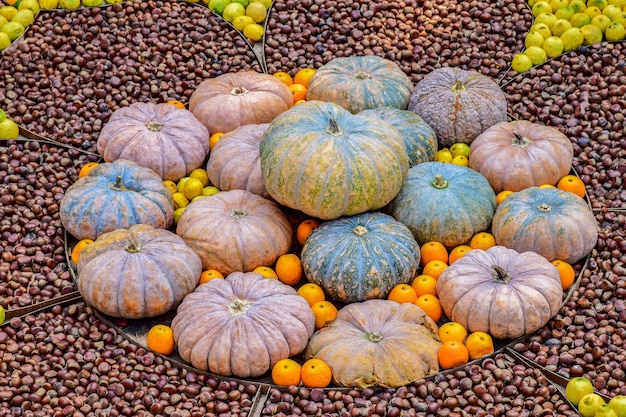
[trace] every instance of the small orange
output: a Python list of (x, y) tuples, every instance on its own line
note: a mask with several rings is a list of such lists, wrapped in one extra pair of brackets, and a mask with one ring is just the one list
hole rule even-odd
[(210, 269), (202, 272), (199, 280), (199, 284), (203, 284), (213, 279), (220, 278), (224, 278), (223, 274), (220, 272), (214, 269)]
[(429, 262), (433, 260), (439, 260), (445, 263), (449, 262), (448, 261), (448, 252), (444, 245), (439, 242), (432, 241), (424, 243), (420, 249), (420, 265), (423, 267)]
[(178, 100), (170, 100), (166, 102), (168, 103), (167, 104), (173, 105), (179, 108), (184, 109), (186, 108), (185, 104)]
[(81, 251), (85, 248), (84, 247), (94, 242), (92, 239), (83, 239), (78, 242), (77, 243), (72, 250), (71, 254), (71, 258), (73, 262), (77, 265), (79, 261)]
[(452, 340), (443, 343), (438, 351), (438, 360), (442, 369), (450, 369), (465, 364), (469, 361), (469, 353), (467, 347), (463, 343)]
[(504, 199), (511, 194), (515, 193), (513, 192), (515, 191), (507, 190), (503, 190), (496, 195), (496, 201), (497, 205), (501, 204)]
[(152, 327), (148, 332), (146, 339), (146, 344), (148, 348), (163, 355), (170, 355), (174, 351), (175, 343), (172, 330), (168, 325), (159, 324)]
[(337, 316), (338, 311), (335, 305), (329, 301), (325, 300), (317, 302), (311, 306), (313, 312), (315, 317), (315, 328), (319, 329), (325, 326), (327, 322), (334, 320)]
[(395, 301), (399, 303), (415, 303), (418, 297), (416, 291), (410, 285), (406, 284), (398, 284), (392, 288), (387, 298), (389, 300)]
[(219, 140), (224, 134), (223, 132), (216, 132), (210, 136), (209, 141), (210, 150), (212, 150)]
[(310, 306), (312, 306), (316, 303), (320, 301), (325, 301), (325, 294), (323, 289), (318, 285), (314, 283), (306, 283), (301, 286), (297, 291), (298, 294), (307, 300)]
[(574, 282), (576, 276), (575, 271), (571, 264), (561, 260), (555, 260), (551, 263), (556, 266), (559, 271), (561, 281), (563, 290), (567, 290)]
[(279, 360), (272, 368), (271, 375), (273, 383), (280, 386), (300, 385), (301, 377), (301, 367), (299, 363), (291, 359), (288, 358)]
[(459, 245), (452, 250), (449, 255), (449, 265), (453, 264), (455, 261), (464, 256), (470, 251), (473, 249), (470, 246), (466, 245)]
[(294, 103), (300, 100), (306, 100), (307, 87), (304, 86), (300, 84), (293, 84), (289, 86), (289, 87), (293, 94)]
[(495, 238), (492, 233), (486, 232), (479, 232), (473, 236), (470, 242), (469, 246), (473, 249), (479, 249), (486, 250), (496, 245)]
[(425, 294), (417, 298), (415, 304), (423, 310), (432, 320), (436, 322), (440, 321), (443, 315), (443, 311), (440, 303), (437, 297), (429, 294)]
[(311, 78), (315, 75), (316, 71), (315, 69), (311, 68), (301, 68), (295, 75), (293, 81), (294, 83), (302, 85), (308, 88)]
[(312, 232), (314, 230), (319, 226), (319, 222), (314, 219), (306, 219), (299, 224), (296, 231), (296, 236), (298, 243), (302, 246), (308, 237)]
[(421, 274), (414, 279), (411, 285), (416, 292), (418, 297), (427, 294), (437, 296), (436, 288), (437, 280), (431, 276), (423, 274)]
[(438, 332), (439, 337), (443, 343), (451, 340), (463, 343), (467, 335), (467, 331), (463, 325), (457, 322), (451, 321), (445, 323), (439, 327)]
[(81, 178), (87, 176), (95, 167), (99, 165), (99, 163), (97, 162), (89, 162), (82, 166), (79, 172), (79, 178)]
[(277, 72), (272, 74), (273, 76), (277, 78), (286, 85), (289, 86), (293, 84), (294, 82), (293, 78), (287, 73), (283, 71), (279, 71)]
[(556, 187), (564, 191), (572, 192), (582, 198), (585, 198), (586, 190), (584, 182), (576, 175), (566, 175), (559, 180)]
[(302, 279), (303, 271), (301, 260), (296, 254), (291, 253), (281, 255), (277, 260), (274, 268), (277, 276), (280, 281), (288, 285), (295, 285)]
[(473, 360), (492, 353), (494, 352), (494, 346), (492, 337), (487, 333), (478, 331), (470, 334), (466, 339), (465, 344), (469, 354), (469, 358)]
[(423, 269), (422, 274), (431, 276), (437, 280), (441, 274), (448, 266), (448, 264), (440, 260), (434, 260), (429, 262), (425, 265)]
[(260, 274), (266, 278), (277, 279), (278, 279), (278, 277), (276, 273), (272, 268), (265, 266), (259, 266), (255, 268), (254, 268), (252, 272), (255, 272)]
[(312, 358), (304, 362), (301, 368), (301, 380), (304, 385), (309, 388), (324, 388), (331, 384), (332, 378), (332, 371), (329, 365), (321, 359)]

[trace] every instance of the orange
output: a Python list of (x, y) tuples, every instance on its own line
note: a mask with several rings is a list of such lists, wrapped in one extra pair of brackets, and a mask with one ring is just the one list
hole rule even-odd
[(293, 285), (298, 283), (301, 279), (303, 275), (303, 271), (300, 258), (295, 254), (285, 254), (280, 256), (277, 260), (274, 268), (277, 276), (280, 281), (288, 285)]
[(429, 262), (433, 260), (439, 260), (445, 263), (449, 262), (448, 261), (448, 252), (444, 245), (439, 242), (432, 241), (424, 243), (420, 249), (420, 265), (423, 267)]
[(437, 297), (429, 294), (424, 294), (426, 295), (419, 296), (415, 302), (415, 304), (423, 310), (433, 321), (437, 322), (441, 320), (443, 313), (441, 305)]
[(274, 384), (281, 386), (299, 385), (301, 378), (301, 367), (299, 363), (291, 359), (287, 358), (278, 361), (272, 368), (271, 377)]
[(440, 260), (434, 260), (429, 262), (425, 265), (423, 269), (422, 274), (431, 276), (437, 280), (441, 274), (449, 265)]
[(572, 192), (582, 198), (585, 198), (586, 190), (584, 182), (576, 175), (566, 175), (559, 180), (556, 187), (564, 191)]
[(311, 306), (313, 312), (315, 317), (315, 328), (319, 329), (325, 326), (327, 322), (329, 322), (335, 319), (337, 315), (338, 311), (334, 304), (329, 301), (324, 300), (317, 302)]
[(219, 140), (224, 134), (223, 132), (216, 132), (210, 136), (209, 141), (210, 150), (212, 150)]
[(418, 297), (423, 295), (428, 294), (435, 296), (437, 295), (436, 286), (437, 280), (431, 276), (422, 274), (416, 277), (413, 281), (411, 285), (416, 292)]
[(293, 94), (294, 103), (300, 100), (306, 100), (307, 87), (304, 86), (300, 84), (293, 84), (289, 86), (289, 87)]
[(576, 274), (574, 269), (571, 264), (561, 260), (555, 260), (551, 263), (556, 266), (559, 271), (560, 277), (561, 282), (563, 290), (566, 290), (574, 283)]
[(203, 284), (213, 279), (220, 278), (224, 278), (223, 274), (220, 272), (214, 269), (210, 269), (202, 272), (202, 273), (199, 280), (199, 284)]
[(283, 71), (279, 71), (271, 75), (277, 78), (286, 85), (289, 86), (293, 84), (294, 82), (293, 78), (287, 73)]
[(492, 233), (484, 232), (480, 232), (473, 236), (470, 242), (469, 246), (473, 249), (479, 249), (486, 250), (496, 245), (495, 238)]
[(329, 365), (321, 359), (312, 358), (303, 363), (301, 370), (301, 380), (304, 385), (309, 388), (323, 388), (329, 386), (332, 380), (332, 371)]
[(467, 331), (463, 325), (457, 322), (451, 321), (452, 322), (447, 322), (440, 326), (438, 330), (438, 335), (442, 342), (455, 341), (463, 343), (467, 335)]
[(465, 345), (468, 351), (469, 358), (473, 360), (492, 353), (494, 352), (494, 346), (492, 337), (487, 333), (478, 331), (470, 334), (465, 341)]
[(308, 88), (309, 83), (311, 78), (315, 75), (316, 71), (315, 69), (311, 68), (301, 68), (295, 75), (293, 81), (294, 83), (302, 85)]
[(260, 266), (255, 268), (252, 272), (255, 272), (260, 274), (266, 278), (269, 278), (278, 279), (278, 277), (276, 273), (272, 268), (265, 266)]
[(78, 177), (81, 178), (87, 176), (95, 167), (99, 165), (99, 163), (97, 162), (89, 162), (86, 164), (80, 169)]
[(308, 237), (312, 232), (314, 230), (319, 226), (319, 222), (314, 219), (306, 219), (299, 224), (296, 231), (296, 236), (298, 243), (302, 246)]
[(174, 351), (175, 343), (172, 330), (168, 325), (159, 324), (152, 327), (148, 332), (146, 339), (146, 344), (148, 348), (163, 355), (170, 355)]
[(406, 284), (399, 284), (393, 287), (387, 298), (389, 300), (395, 301), (399, 303), (415, 303), (418, 297), (416, 291), (410, 285)]
[(183, 109), (187, 108), (185, 106), (185, 104), (178, 100), (171, 100), (167, 101), (167, 104), (173, 105), (179, 108)]
[(301, 286), (297, 291), (299, 295), (303, 297), (309, 304), (311, 306), (320, 301), (325, 301), (325, 294), (323, 289), (318, 285), (314, 283), (306, 283)]
[(510, 190), (503, 190), (496, 195), (496, 201), (498, 205), (502, 203), (502, 202), (506, 197), (514, 192)]
[(468, 350), (464, 344), (460, 342), (452, 340), (443, 343), (438, 351), (438, 358), (441, 369), (450, 369), (465, 364), (469, 361), (469, 354)]
[(79, 261), (80, 256), (80, 252), (84, 249), (84, 247), (94, 242), (92, 239), (83, 239), (78, 242), (77, 243), (72, 250), (71, 254), (71, 258), (73, 262), (77, 265)]
[(449, 255), (449, 266), (453, 263), (458, 259), (466, 255), (472, 249), (470, 246), (466, 245), (459, 245), (452, 250)]

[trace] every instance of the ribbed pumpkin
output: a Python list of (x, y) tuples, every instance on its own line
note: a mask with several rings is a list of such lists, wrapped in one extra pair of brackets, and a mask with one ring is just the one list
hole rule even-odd
[(375, 298), (385, 298), (394, 286), (401, 283), (408, 283), (415, 276), (420, 260), (420, 248), (408, 228), (388, 215), (377, 212), (368, 212), (362, 214), (324, 222), (309, 235), (302, 249), (301, 258), (304, 274), (308, 280), (321, 286), (333, 299), (349, 303)]
[(448, 249), (468, 243), (476, 233), (489, 230), (496, 207), (495, 194), (486, 179), (479, 173), (466, 167), (438, 162), (424, 162), (409, 169), (408, 174), (399, 193), (388, 207), (389, 213), (397, 220), (405, 224), (412, 232), (420, 245), (430, 241), (442, 242)]
[(200, 122), (206, 126), (211, 134), (219, 132), (226, 133), (242, 125), (268, 123), (279, 114), (292, 107), (294, 103), (293, 94), (289, 88), (275, 76), (250, 71), (232, 73), (225, 73), (202, 82), (190, 96), (189, 109)]
[(553, 188), (531, 187), (507, 196), (498, 207), (493, 218), (492, 232), (498, 244), (514, 249), (519, 252), (534, 251), (551, 261), (559, 259), (571, 263), (575, 263), (588, 255), (597, 243), (598, 229), (595, 217), (584, 200), (572, 193)]
[(375, 109), (362, 110), (361, 115), (374, 116), (391, 124), (401, 133), (409, 159), (409, 168), (421, 162), (434, 161), (438, 146), (437, 139), (434, 130), (418, 115), (412, 111), (388, 107), (382, 107)]
[(261, 167), (266, 189), (275, 200), (284, 205), (321, 219), (332, 219), (347, 215), (353, 215), (384, 207), (399, 191), (408, 167), (408, 156), (399, 131), (389, 124), (376, 118), (351, 113), (336, 104), (317, 101), (309, 101), (293, 107), (274, 119), (265, 133), (260, 144)]
[(420, 115), (435, 131), (440, 147), (448, 147), (457, 142), (463, 142), (469, 144), (480, 134), (490, 126), (507, 120), (507, 103), (505, 94), (494, 80), (473, 70), (465, 70), (454, 67), (440, 67), (427, 74), (416, 84), (409, 101), (408, 109)]
[(208, 160), (206, 169), (211, 183), (223, 191), (227, 191), (235, 189), (243, 189), (266, 198), (271, 198), (265, 187), (261, 171), (259, 146), (263, 135), (270, 124), (265, 123), (241, 126), (223, 135), (214, 147)]
[(162, 179), (176, 181), (203, 165), (209, 150), (209, 133), (206, 127), (196, 119), (190, 111), (166, 103), (156, 104), (151, 102), (141, 103), (137, 102), (116, 110), (102, 129), (97, 141), (97, 151), (107, 163), (119, 159), (132, 160), (140, 165), (154, 170)]
[(63, 225), (68, 232), (78, 239), (96, 239), (100, 234), (122, 228), (126, 228), (136, 224), (147, 224), (157, 228), (168, 228), (172, 225), (174, 206), (171, 193), (157, 173), (134, 162), (125, 160), (117, 160), (110, 163), (101, 163), (86, 176), (79, 179), (69, 187), (60, 203), (60, 218)]
[(562, 304), (563, 292), (558, 269), (542, 256), (530, 251), (521, 253), (502, 246), (495, 246), (486, 250), (474, 249), (445, 269), (438, 279), (436, 288), (442, 308), (449, 319), (460, 323), (471, 332), (479, 331), (486, 332), (497, 338), (514, 338), (533, 333), (546, 324), (551, 318), (557, 314)]
[(88, 304), (109, 316), (136, 319), (159, 316), (177, 307), (184, 297), (195, 289), (202, 272), (201, 261), (197, 254), (187, 246), (179, 236), (167, 230), (154, 228), (148, 225), (140, 224), (126, 229), (120, 229), (103, 234), (82, 250), (78, 266), (78, 290)]
[(329, 364), (331, 368), (334, 382), (340, 386), (362, 388), (372, 386), (391, 387), (395, 388), (409, 384), (439, 371), (437, 355), (441, 342), (437, 334), (438, 328), (434, 321), (419, 307), (410, 303), (399, 303), (387, 300), (370, 300), (360, 303), (355, 303), (342, 307), (337, 314), (337, 318), (313, 334), (305, 352), (305, 359), (318, 358)]
[(473, 141), (470, 146), (470, 167), (482, 173), (488, 180), (496, 193), (504, 190), (517, 191), (533, 186), (539, 186), (545, 184), (555, 185), (560, 178), (568, 174), (571, 170), (573, 158), (573, 146), (568, 137), (555, 128), (527, 121), (522, 120), (511, 123), (507, 122), (498, 123), (488, 128)]
[(318, 100), (338, 104), (354, 114), (367, 109), (389, 106), (402, 109), (406, 109), (414, 85), (409, 78), (398, 66), (395, 62), (373, 55), (335, 58), (319, 68), (309, 82), (306, 98), (308, 100)]
[(234, 376), (243, 378), (262, 376), (278, 361), (298, 354), (304, 350), (314, 330), (314, 315), (306, 300), (298, 294), (294, 288), (274, 279), (267, 279), (256, 272), (235, 272), (222, 279), (215, 279), (201, 285), (184, 299), (178, 309), (171, 325), (180, 356), (198, 369), (226, 376)]
[(222, 191), (214, 195), (194, 201), (186, 207), (177, 224), (176, 233), (182, 237), (188, 245), (198, 253), (202, 260), (203, 270), (216, 269), (225, 275), (237, 271), (248, 272), (259, 266), (270, 266), (282, 255), (289, 251), (292, 241), (292, 228), (286, 216), (274, 202), (245, 190)]

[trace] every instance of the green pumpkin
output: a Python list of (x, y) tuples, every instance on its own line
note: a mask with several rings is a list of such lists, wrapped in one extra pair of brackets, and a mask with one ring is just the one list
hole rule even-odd
[(408, 168), (408, 157), (400, 132), (390, 124), (373, 117), (358, 114), (354, 115), (336, 104), (316, 101), (310, 101), (295, 106), (276, 117), (265, 132), (260, 142), (260, 159), (262, 175), (266, 189), (273, 199), (283, 205), (303, 212), (311, 216), (326, 220), (357, 214), (383, 207), (393, 199), (400, 189)]
[(405, 224), (412, 232), (420, 245), (430, 241), (439, 241), (449, 249), (468, 243), (475, 234), (489, 229), (496, 207), (495, 193), (483, 175), (469, 168), (457, 165), (438, 162), (424, 162), (409, 169), (407, 177), (399, 193), (389, 206), (389, 212), (397, 220)]
[(324, 222), (308, 236), (301, 253), (301, 259), (305, 276), (308, 280), (321, 286), (333, 299), (348, 303), (362, 301), (375, 298), (386, 298), (393, 287), (401, 283), (408, 283), (415, 276), (420, 260), (420, 249), (412, 234), (405, 225), (394, 220), (391, 216), (378, 212), (368, 212), (362, 214)]

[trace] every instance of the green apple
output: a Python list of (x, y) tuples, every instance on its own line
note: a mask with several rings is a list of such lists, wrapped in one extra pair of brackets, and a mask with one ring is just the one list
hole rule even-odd
[(599, 395), (595, 393), (591, 393), (582, 397), (582, 398), (578, 404), (577, 408), (582, 417), (594, 417), (594, 416), (599, 408), (606, 403), (603, 398)]
[(596, 411), (593, 417), (618, 417), (617, 413), (612, 409), (610, 405), (605, 403), (606, 404), (601, 405)]
[(610, 399), (609, 403), (608, 403), (611, 408), (616, 412), (617, 416), (618, 417), (626, 417), (626, 395), (616, 395)]
[(584, 377), (574, 377), (567, 382), (565, 394), (567, 399), (575, 406), (577, 406), (581, 399), (586, 395), (594, 392), (594, 387), (590, 380)]

